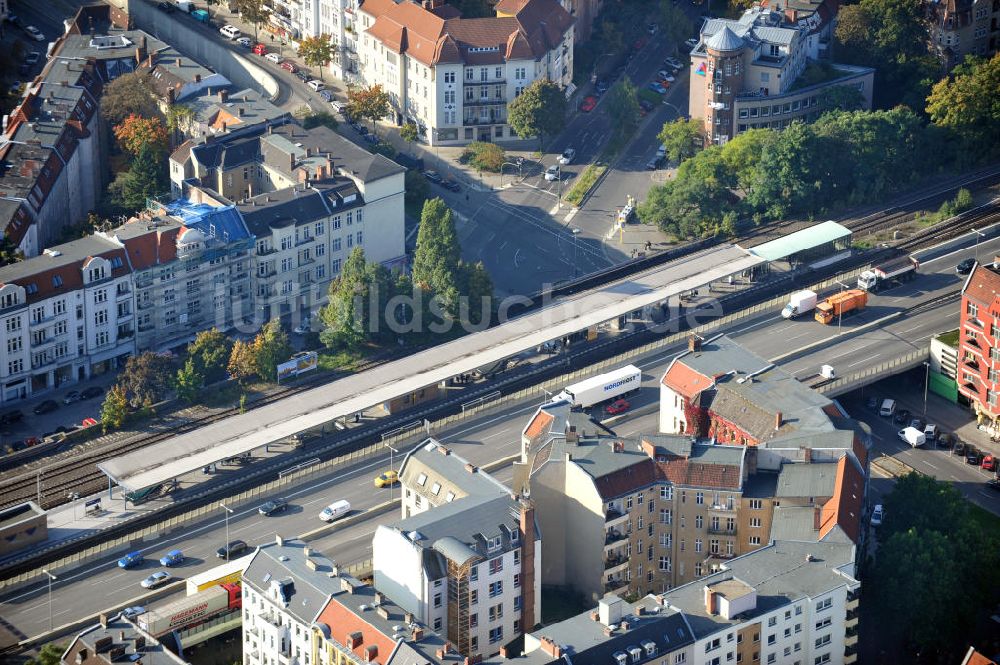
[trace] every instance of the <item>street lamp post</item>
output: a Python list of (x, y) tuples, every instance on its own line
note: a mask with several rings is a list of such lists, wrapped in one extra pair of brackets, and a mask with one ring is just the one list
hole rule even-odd
[(225, 521), (226, 541), (224, 546), (225, 550), (225, 560), (229, 562), (229, 545), (230, 541), (229, 532), (229, 515), (235, 511), (220, 501), (219, 506), (225, 510)]
[(582, 229), (574, 227), (572, 231), (574, 241), (573, 248), (574, 246), (573, 265), (573, 276), (574, 278), (578, 275), (577, 250), (578, 237)]
[(925, 367), (925, 377), (924, 396), (923, 415), (926, 419), (927, 411), (928, 387), (929, 385), (929, 373), (930, 363), (925, 361), (923, 364)]
[[(841, 302), (841, 306), (838, 312), (838, 337), (842, 332), (842, 323), (843, 305)], [(849, 287), (840, 281), (836, 281), (837, 284), (841, 286), (842, 290), (841, 293)]]
[(58, 578), (46, 569), (42, 569), (42, 572), (48, 576), (48, 602), (49, 624), (50, 633), (53, 629), (52, 598), (52, 582), (58, 579)]
[(978, 247), (981, 237), (985, 237), (985, 234), (974, 228), (970, 230), (972, 230), (976, 235), (975, 252), (975, 260), (978, 264)]
[[(393, 459), (393, 453), (399, 453), (399, 451), (387, 444), (384, 445), (390, 450), (390, 471), (396, 471), (394, 464)], [(394, 495), (394, 487), (396, 483), (394, 482), (390, 484), (390, 503), (392, 502)]]
[(562, 184), (561, 169), (561, 165), (557, 165), (557, 184), (558, 182), (557, 191), (557, 199), (558, 201), (557, 205), (557, 209), (561, 210), (561, 188)]

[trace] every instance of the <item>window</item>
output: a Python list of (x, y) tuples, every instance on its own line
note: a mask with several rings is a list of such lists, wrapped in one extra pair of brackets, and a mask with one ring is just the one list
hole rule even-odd
[(440, 493), (441, 487), (440, 483), (436, 482), (432, 484), (431, 493), (436, 496)]
[(489, 609), (489, 620), (494, 621), (503, 618), (503, 607), (502, 603), (495, 606), (491, 606)]
[(776, 642), (776, 634), (769, 634), (767, 638), (767, 644), (770, 645), (774, 645)]
[(281, 250), (286, 250), (291, 248), (293, 244), (292, 238), (289, 234), (288, 236), (282, 237), (280, 242), (280, 246)]
[(106, 310), (99, 310), (95, 312), (95, 325), (102, 325), (106, 324), (108, 319), (108, 315)]
[(721, 647), (721, 638), (717, 638), (713, 640), (706, 643), (705, 648), (705, 653), (709, 653)]
[(478, 626), (478, 613), (474, 613), (470, 615), (469, 623), (470, 621), (470, 627), (474, 627)]
[(661, 486), (660, 491), (660, 498), (664, 500), (672, 500), (672, 486)]
[(751, 518), (750, 521), (750, 527), (755, 528), (760, 528), (761, 526), (761, 519), (759, 518)]
[(977, 318), (978, 313), (978, 309), (977, 305), (971, 302), (967, 302), (967, 315), (971, 318)]
[(7, 332), (13, 332), (17, 331), (21, 329), (21, 322), (20, 318), (12, 318), (6, 320), (6, 326)]
[(515, 610), (520, 610), (522, 605), (521, 596), (519, 595), (514, 598), (513, 604)]
[(820, 637), (815, 640), (815, 648), (819, 649), (820, 648), (827, 645), (831, 643), (831, 637), (828, 633), (827, 635)]
[(820, 621), (815, 624), (815, 630), (820, 630), (831, 625), (832, 623), (832, 617), (827, 617), (821, 621)]
[(667, 509), (660, 509), (660, 522), (664, 524), (672, 524), (672, 514), (671, 510)]
[(332, 242), (332, 251), (339, 251), (341, 250), (342, 240), (341, 238), (335, 238)]
[(695, 520), (695, 526), (698, 530), (699, 529), (703, 528), (703, 516), (701, 515), (696, 515)]
[(15, 353), (20, 351), (22, 347), (22, 339), (19, 337), (8, 338), (7, 343), (8, 353)]
[(314, 235), (319, 236), (324, 235), (325, 231), (325, 225), (323, 222), (319, 222), (314, 225)]
[(749, 544), (759, 546), (761, 543), (761, 538), (758, 536), (752, 536), (750, 537), (749, 538)]
[(830, 608), (832, 605), (832, 598), (827, 598), (817, 604), (816, 609), (817, 612), (823, 611)]
[(424, 486), (427, 480), (427, 475), (424, 473), (420, 473), (417, 479), (417, 484), (420, 486)]
[(498, 626), (498, 627), (490, 629), (489, 634), (489, 640), (491, 644), (501, 641), (503, 638), (503, 626)]
[(441, 607), (442, 603), (442, 594), (439, 592), (434, 595), (433, 600), (433, 607), (437, 608)]
[(489, 574), (492, 575), (496, 574), (502, 571), (503, 567), (503, 557), (501, 556), (489, 560)]
[(96, 346), (103, 346), (109, 342), (109, 333), (106, 331), (101, 331), (97, 333), (96, 340)]
[(700, 492), (696, 492), (696, 504), (699, 505), (703, 505), (704, 503), (704, 493), (699, 491)]
[(19, 373), (23, 371), (23, 359), (16, 359), (8, 362), (8, 374), (15, 374)]
[(356, 236), (356, 244), (360, 246), (363, 244), (363, 231), (357, 231)]
[(768, 621), (768, 627), (772, 627), (776, 626), (777, 622), (777, 618), (775, 617), (770, 617)]
[(749, 504), (750, 509), (757, 510), (762, 509), (762, 499), (750, 499)]
[(334, 259), (331, 263), (331, 272), (334, 276), (339, 273), (341, 269), (341, 259)]
[(442, 621), (441, 617), (436, 617), (433, 622), (434, 630), (436, 631), (440, 631), (442, 627)]
[(515, 588), (519, 588), (521, 583), (520, 576), (520, 574), (514, 574), (513, 584)]
[(333, 218), (333, 229), (338, 231), (341, 227), (341, 216), (338, 215)]
[(816, 657), (814, 661), (815, 665), (822, 665), (826, 663), (830, 662), (831, 658), (830, 654), (828, 653), (820, 656)]
[(501, 595), (503, 591), (503, 581), (497, 581), (489, 584), (489, 596), (492, 598)]
[(474, 589), (470, 591), (470, 604), (477, 604), (478, 602), (478, 590)]
[(666, 556), (660, 556), (659, 559), (659, 570), (663, 572), (670, 572), (671, 566), (670, 558)]
[(701, 552), (703, 547), (703, 541), (700, 539), (696, 539), (695, 542), (695, 552)]
[(453, 72), (446, 72), (444, 75), (444, 82), (447, 83), (454, 83), (455, 81), (455, 73)]

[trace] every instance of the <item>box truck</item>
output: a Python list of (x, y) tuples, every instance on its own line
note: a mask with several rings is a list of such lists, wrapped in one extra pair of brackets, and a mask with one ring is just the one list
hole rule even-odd
[(228, 583), (208, 588), (196, 594), (185, 597), (159, 608), (153, 609), (139, 616), (137, 620), (138, 626), (156, 638), (172, 631), (199, 623), (223, 611), (240, 608), (242, 603), (241, 585)]
[(890, 281), (902, 281), (912, 279), (915, 275), (919, 266), (919, 262), (911, 256), (900, 256), (874, 266), (871, 270), (864, 271), (857, 279), (857, 288), (872, 292), (884, 287)]
[(815, 320), (824, 324), (829, 324), (837, 318), (854, 311), (862, 310), (867, 304), (868, 292), (858, 289), (851, 289), (834, 294), (817, 304), (815, 310)]
[(799, 381), (807, 385), (811, 388), (816, 388), (836, 380), (836, 374), (835, 369), (830, 365), (826, 364), (822, 365), (819, 372), (810, 376), (800, 378)]
[(554, 399), (566, 401), (577, 407), (586, 408), (598, 403), (628, 394), (639, 389), (641, 382), (641, 370), (632, 364), (616, 370), (596, 376), (566, 387)]
[(791, 319), (797, 316), (813, 310), (817, 303), (817, 295), (814, 291), (808, 290), (801, 290), (790, 295), (788, 304), (784, 308), (780, 314), (786, 319)]

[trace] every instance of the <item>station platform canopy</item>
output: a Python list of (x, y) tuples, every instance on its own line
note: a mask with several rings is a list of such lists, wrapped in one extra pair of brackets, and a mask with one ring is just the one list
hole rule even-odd
[(549, 341), (562, 338), (679, 295), (752, 268), (762, 263), (761, 259), (729, 244), (704, 250), (605, 286), (554, 301), (549, 305), (509, 321), (351, 376), (222, 420), (98, 464), (99, 468), (126, 491), (136, 491), (158, 485), (224, 459), (232, 458), (411, 393), (514, 356)]
[(829, 247), (833, 251), (849, 244), (852, 233), (851, 230), (833, 221), (826, 221), (795, 232), (783, 237), (751, 248), (746, 251), (768, 262), (779, 261), (824, 250)]

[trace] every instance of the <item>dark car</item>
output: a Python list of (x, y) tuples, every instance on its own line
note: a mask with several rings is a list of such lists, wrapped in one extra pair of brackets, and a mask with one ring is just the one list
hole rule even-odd
[(639, 100), (639, 105), (641, 109), (647, 112), (651, 111), (655, 107), (652, 103), (644, 99)]
[(329, 90), (323, 89), (325, 90), (320, 90), (318, 94), (326, 101), (329, 102), (333, 100), (333, 96)]
[(960, 275), (966, 275), (970, 273), (974, 267), (976, 263), (975, 258), (967, 258), (960, 262), (956, 267), (956, 273)]
[(23, 413), (17, 409), (8, 411), (0, 415), (0, 424), (5, 425), (14, 424), (23, 420)]
[(937, 437), (936, 444), (939, 447), (949, 449), (953, 448), (957, 441), (957, 438), (953, 433), (943, 432)]
[(363, 136), (364, 140), (372, 145), (376, 145), (380, 142), (378, 137), (373, 134), (364, 134)]
[(86, 400), (101, 396), (105, 390), (99, 386), (92, 386), (83, 390), (80, 395), (80, 400)]
[(966, 463), (972, 465), (979, 465), (981, 461), (982, 457), (980, 451), (976, 448), (972, 446), (967, 446), (965, 454)]
[(987, 487), (991, 489), (996, 491), (1000, 491), (1000, 480), (995, 478), (987, 481), (986, 483)]
[(46, 400), (36, 406), (33, 411), (36, 415), (40, 415), (50, 413), (58, 409), (59, 405), (56, 401), (49, 399), (51, 400)]
[(216, 556), (219, 558), (230, 559), (243, 553), (249, 549), (249, 545), (244, 540), (234, 540), (216, 550)]
[(893, 418), (893, 422), (896, 424), (902, 425), (906, 423), (910, 420), (910, 413), (907, 409), (902, 409), (897, 411)]
[(423, 173), (424, 177), (431, 182), (436, 184), (440, 184), (443, 182), (443, 178), (437, 172), (432, 170), (428, 170)]
[(68, 392), (62, 402), (67, 405), (71, 404), (75, 402), (80, 401), (81, 397), (80, 393), (75, 390)]
[(595, 88), (598, 94), (603, 94), (608, 91), (609, 87), (608, 81), (604, 79), (601, 79), (597, 81)]
[(308, 82), (312, 78), (310, 74), (302, 70), (298, 70), (300, 71), (295, 72), (295, 76), (304, 82)]
[(24, 450), (28, 448), (28, 444), (22, 440), (17, 440), (19, 441), (14, 441), (9, 444), (10, 447), (13, 452), (18, 452)]
[(162, 2), (158, 2), (157, 7), (160, 11), (167, 13), (172, 13), (175, 9), (173, 5), (165, 1), (160, 1)]
[(287, 500), (280, 498), (275, 498), (261, 505), (258, 509), (259, 515), (269, 516), (276, 513), (285, 511), (288, 506)]
[(879, 406), (881, 401), (876, 397), (869, 397), (866, 402), (867, 408), (874, 411), (878, 411)]
[(444, 180), (441, 184), (447, 189), (453, 192), (460, 192), (462, 188), (460, 184), (453, 180)]
[(922, 432), (924, 430), (926, 423), (922, 418), (914, 418), (909, 421), (909, 426)]
[(966, 444), (960, 440), (955, 443), (955, 444), (952, 450), (953, 454), (958, 455), (964, 455), (966, 450)]

